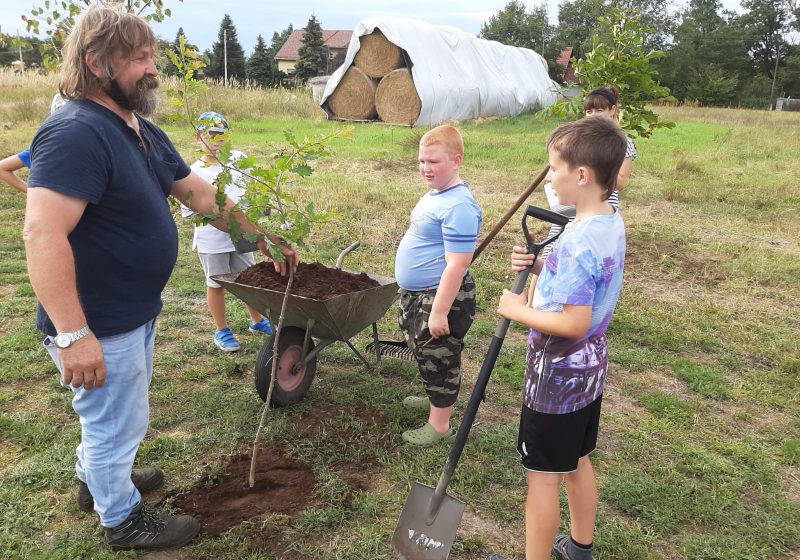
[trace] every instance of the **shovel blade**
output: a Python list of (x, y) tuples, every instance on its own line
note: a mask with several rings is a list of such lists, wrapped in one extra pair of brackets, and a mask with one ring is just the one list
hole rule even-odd
[(447, 560), (465, 507), (464, 502), (445, 494), (436, 512), (430, 510), (431, 500), (434, 494), (434, 488), (415, 482), (412, 486), (406, 501), (392, 539), (393, 547), (403, 560)]

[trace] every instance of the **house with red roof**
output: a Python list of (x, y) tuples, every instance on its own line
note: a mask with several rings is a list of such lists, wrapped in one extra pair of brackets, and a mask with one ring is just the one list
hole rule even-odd
[[(352, 30), (322, 30), (323, 40), (329, 51), (328, 58), (328, 75), (343, 62), (352, 35)], [(290, 75), (294, 73), (296, 64), (299, 57), (299, 50), (302, 45), (305, 29), (295, 29), (274, 56), (279, 70)]]
[(577, 82), (573, 66), (570, 60), (573, 54), (573, 47), (569, 46), (563, 48), (556, 59), (556, 64), (564, 68), (560, 77), (563, 83), (573, 83)]

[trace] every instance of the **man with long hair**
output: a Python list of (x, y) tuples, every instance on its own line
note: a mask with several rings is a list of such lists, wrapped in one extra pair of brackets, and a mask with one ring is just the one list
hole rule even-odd
[[(185, 545), (199, 532), (199, 523), (190, 516), (158, 515), (143, 506), (140, 495), (161, 485), (164, 475), (156, 468), (133, 469), (136, 453), (147, 429), (149, 417), (148, 391), (152, 373), (155, 320), (162, 306), (161, 293), (177, 260), (178, 234), (167, 199), (170, 194), (195, 211), (220, 216), (211, 224), (226, 230), (232, 204), (229, 199), (221, 210), (215, 202), (216, 189), (189, 169), (163, 130), (144, 118), (152, 114), (158, 103), (157, 40), (146, 21), (117, 7), (92, 6), (79, 18), (64, 44), (59, 89), (69, 103), (42, 124), (31, 145), (32, 160), (24, 232), (30, 280), (38, 298), (37, 326), (46, 336), (44, 344), (61, 373), (62, 384), (73, 391), (73, 407), (81, 422), (81, 441), (76, 450), (79, 509), (98, 512), (107, 543), (112, 549), (177, 547)], [(298, 263), (296, 251), (282, 246), (284, 259), (274, 264), (281, 274)], [(233, 214), (245, 231), (257, 231), (241, 214)], [(258, 247), (270, 257), (263, 239)]]

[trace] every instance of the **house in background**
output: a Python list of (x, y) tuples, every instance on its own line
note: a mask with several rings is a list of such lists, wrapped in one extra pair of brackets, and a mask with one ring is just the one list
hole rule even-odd
[(555, 61), (557, 65), (563, 69), (559, 77), (565, 88), (561, 93), (567, 98), (571, 98), (581, 93), (580, 87), (577, 87), (577, 80), (573, 66), (570, 59), (573, 57), (573, 47), (569, 46), (561, 49), (559, 54)]
[[(352, 30), (322, 30), (323, 40), (328, 49), (328, 66), (326, 74), (332, 73), (336, 68), (342, 64), (352, 36)], [(275, 56), (279, 71), (292, 75), (295, 71), (295, 65), (299, 57), (299, 50), (301, 46), (305, 29), (298, 29), (293, 31), (287, 40), (281, 47)]]

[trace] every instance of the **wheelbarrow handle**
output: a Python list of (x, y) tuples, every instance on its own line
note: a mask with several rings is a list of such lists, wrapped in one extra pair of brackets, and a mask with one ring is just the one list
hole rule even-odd
[(338, 269), (340, 269), (345, 256), (360, 246), (360, 241), (356, 241), (344, 249), (339, 255), (336, 262), (335, 267)]
[[(430, 502), (427, 521), (429, 525), (435, 519), (449, 483), (464, 448), (492, 372), (511, 321), (501, 316), (467, 405), (445, 465)], [(528, 250), (534, 254), (534, 263), (542, 248), (557, 238), (561, 232), (540, 243), (535, 243), (530, 234), (527, 225), (527, 219), (531, 217), (563, 226), (568, 222), (568, 218), (560, 214), (534, 206), (528, 206), (522, 218), (522, 227)], [(533, 264), (518, 273), (511, 291), (516, 294), (522, 293), (532, 268)]]

